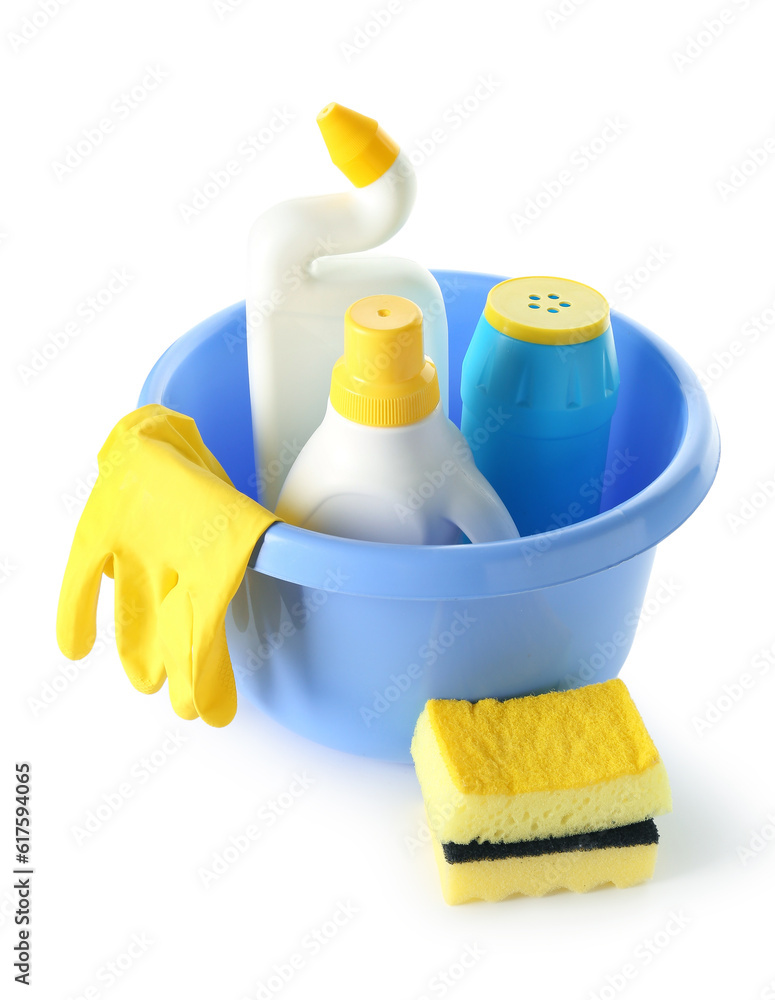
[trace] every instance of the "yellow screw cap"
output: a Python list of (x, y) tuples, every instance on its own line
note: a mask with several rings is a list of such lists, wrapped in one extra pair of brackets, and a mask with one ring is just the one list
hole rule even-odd
[(498, 331), (515, 339), (541, 344), (556, 345), (576, 344), (591, 340), (605, 332), (609, 325), (609, 307), (607, 301), (599, 292), (584, 284), (568, 279), (544, 276), (515, 278), (499, 283), (490, 290), (484, 310), (484, 318)]
[(381, 177), (394, 162), (399, 152), (399, 146), (374, 120), (336, 103), (330, 103), (317, 115), (317, 121), (333, 163), (342, 171), (355, 187), (364, 187)]
[(358, 300), (349, 307), (345, 315), (345, 353), (333, 369), (330, 395), (332, 407), (350, 421), (370, 426), (393, 427), (415, 423), (431, 413), (439, 403), (440, 393), (435, 365), (423, 353), (422, 312), (415, 303), (403, 297), (391, 295), (375, 295)]

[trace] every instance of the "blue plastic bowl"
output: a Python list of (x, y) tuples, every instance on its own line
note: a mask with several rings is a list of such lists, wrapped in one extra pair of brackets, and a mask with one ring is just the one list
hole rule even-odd
[[(688, 365), (663, 342), (624, 315), (611, 314), (621, 378), (604, 483), (593, 484), (590, 491), (602, 490), (601, 512), (585, 521), (533, 536), (491, 544), (429, 547), (379, 544), (336, 538), (281, 524), (271, 526), (229, 610), (226, 629), (239, 690), (285, 726), (317, 742), (349, 752), (406, 762), (416, 719), (428, 698), (503, 698), (607, 680), (617, 675), (631, 647), (657, 544), (684, 522), (706, 496), (716, 474), (720, 452), (718, 431), (702, 389)], [(241, 491), (256, 496), (243, 301), (211, 317), (174, 343), (157, 363), (144, 385), (139, 404), (159, 402), (195, 418), (205, 441)], [(445, 297), (450, 333), (450, 417), (460, 421), (459, 383), (462, 360), (490, 288), (502, 277), (442, 270), (435, 273)]]

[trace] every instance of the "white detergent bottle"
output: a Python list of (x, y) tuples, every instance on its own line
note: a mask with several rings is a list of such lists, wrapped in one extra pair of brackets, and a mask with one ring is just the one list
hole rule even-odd
[(426, 344), (437, 365), (442, 404), (448, 408), (447, 320), (439, 284), (425, 268), (408, 259), (364, 256), (358, 252), (377, 247), (395, 234), (409, 217), (417, 186), (413, 168), (396, 143), (371, 119), (336, 104), (329, 104), (317, 119), (332, 159), (354, 186), (351, 192), (291, 200), (276, 205), (258, 218), (250, 233), (248, 294), (246, 303), (248, 363), (259, 494), (263, 504), (273, 509), (291, 463), (325, 414), (330, 371), (342, 351), (342, 316), (354, 300), (376, 293), (397, 294), (416, 301), (425, 315)]
[(309, 439), (288, 474), (277, 505), (277, 514), (292, 524), (333, 535), (377, 542), (451, 545), (466, 536), (473, 543), (515, 538), (519, 534), (506, 508), (475, 465), (470, 448), (456, 426), (444, 415), (436, 367), (423, 351), (423, 317), (417, 305), (404, 297), (376, 294), (353, 303), (346, 312), (344, 326), (344, 355), (333, 368), (329, 402), (323, 421)]

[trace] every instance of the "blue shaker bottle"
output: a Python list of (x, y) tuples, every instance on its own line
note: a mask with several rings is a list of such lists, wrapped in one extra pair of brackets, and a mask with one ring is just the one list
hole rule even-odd
[(474, 454), (476, 465), (501, 497), (523, 536), (575, 523), (599, 512), (611, 421), (617, 402), (619, 375), (606, 298), (589, 286), (566, 279), (542, 276), (510, 279), (492, 287), (462, 366), (461, 392), (463, 406), (461, 428)]

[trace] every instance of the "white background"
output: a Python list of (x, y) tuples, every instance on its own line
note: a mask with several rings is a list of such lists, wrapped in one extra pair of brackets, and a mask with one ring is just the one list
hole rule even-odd
[[(6, 0), (2, 8), (0, 256), (4, 486), (2, 532), (3, 683), (0, 860), (0, 988), (4, 996), (250, 998), (297, 952), (304, 961), (278, 992), (285, 997), (532, 997), (775, 997), (771, 892), (775, 867), (774, 671), (757, 651), (775, 652), (772, 573), (775, 503), (758, 484), (775, 491), (772, 396), (775, 354), (773, 10), (764, 3), (587, 0), (561, 19), (558, 4), (396, 0), (380, 31), (359, 35), (387, 2), (236, 2), (229, 12), (206, 0), (68, 1), (22, 45), (16, 37), (38, 8), (33, 0)], [(710, 383), (709, 397), (722, 432), (723, 458), (716, 485), (699, 511), (658, 550), (644, 621), (623, 674), (672, 776), (674, 813), (660, 822), (662, 840), (655, 880), (644, 887), (450, 908), (442, 900), (430, 847), (411, 843), (423, 826), (422, 802), (412, 769), (334, 753), (294, 736), (243, 703), (233, 724), (222, 732), (175, 718), (165, 692), (148, 699), (131, 689), (111, 642), (80, 664), (47, 705), (38, 704), (67, 664), (55, 646), (54, 625), (59, 583), (82, 504), (72, 502), (112, 424), (133, 408), (146, 374), (170, 342), (208, 315), (244, 296), (246, 233), (256, 214), (282, 198), (345, 188), (320, 139), (314, 114), (333, 99), (377, 118), (418, 160), (419, 196), (412, 218), (390, 247), (425, 264), (513, 274), (554, 273), (586, 281), (672, 344)], [(12, 984), (12, 761), (33, 762), (33, 989)], [(182, 206), (279, 112), (293, 118), (198, 216), (184, 220)], [(609, 117), (622, 124), (620, 133), (533, 223), (519, 231), (512, 218), (600, 135)], [(225, 875), (205, 889), (199, 871), (255, 822), (263, 835)], [(74, 829), (127, 779), (133, 794), (100, 829), (79, 844)], [(58, 178), (56, 163), (107, 115), (114, 127), (76, 167)], [(127, 270), (131, 281), (93, 321), (84, 321), (84, 300), (106, 286), (114, 268)], [(271, 828), (260, 810), (290, 787), (296, 772), (314, 781)], [(74, 319), (80, 331), (33, 377), (27, 372), (37, 352)], [(307, 939), (342, 903), (356, 910), (316, 954)], [(120, 112), (123, 92), (150, 82), (149, 66), (164, 78), (132, 113)], [(461, 978), (442, 980), (468, 946), (480, 955)], [(756, 679), (734, 704), (724, 692), (747, 672)], [(110, 629), (110, 592), (105, 585), (99, 624)], [(142, 762), (154, 752), (165, 761), (151, 776)], [(165, 757), (167, 731), (185, 740)], [(465, 122), (449, 109), (468, 98)], [(107, 969), (116, 960), (126, 969), (116, 981)]]

